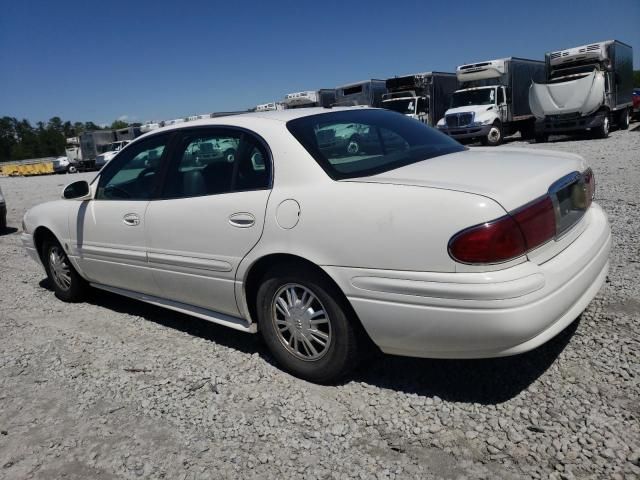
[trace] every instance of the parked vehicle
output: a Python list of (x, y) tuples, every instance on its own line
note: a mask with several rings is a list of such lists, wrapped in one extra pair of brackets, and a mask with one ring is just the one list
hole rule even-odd
[(68, 160), (75, 163), (81, 160), (82, 156), (80, 146), (80, 141), (79, 137), (71, 137), (67, 138), (66, 137), (65, 154)]
[(330, 107), (336, 103), (336, 98), (335, 89), (322, 89), (315, 91), (310, 91), (296, 92), (287, 94), (281, 103), (286, 109), (299, 108), (322, 107)]
[(271, 102), (267, 103), (258, 105), (255, 107), (255, 111), (261, 112), (270, 111), (281, 110), (284, 108), (283, 105), (278, 102)]
[(386, 80), (372, 79), (364, 81), (341, 86), (336, 88), (336, 106), (359, 106), (382, 107), (382, 97), (386, 90)]
[(96, 156), (95, 163), (95, 167), (99, 169), (103, 167), (107, 163), (113, 159), (117, 153), (121, 151), (124, 147), (131, 142), (127, 140), (124, 140), (111, 143), (106, 147), (106, 151)]
[(146, 122), (140, 126), (140, 130), (141, 134), (150, 132), (151, 131), (157, 129), (161, 127), (160, 122), (156, 122), (151, 121), (147, 122)]
[(449, 107), (450, 97), (458, 86), (457, 74), (440, 72), (428, 72), (386, 79), (386, 88), (388, 93), (382, 95), (382, 107), (414, 118), (431, 126), (435, 126), (438, 120), (443, 117), (445, 112)]
[(2, 231), (6, 229), (7, 225), (7, 212), (6, 201), (3, 195), (1, 187), (0, 188), (0, 231)]
[(632, 98), (633, 108), (633, 117), (637, 119), (640, 119), (640, 88), (637, 88), (633, 90)]
[(64, 156), (61, 156), (56, 158), (52, 161), (54, 173), (77, 173), (77, 167), (75, 161), (70, 161), (68, 157)]
[[(472, 358), (512, 355), (534, 349), (567, 327), (591, 301), (606, 278), (611, 237), (606, 215), (593, 201), (595, 178), (583, 159), (573, 154), (519, 149), (468, 149), (432, 128), (397, 113), (379, 109), (330, 109), (297, 109), (213, 119), (196, 126), (185, 124), (152, 132), (131, 143), (89, 183), (77, 181), (64, 188), (62, 200), (35, 206), (24, 215), (22, 240), (30, 256), (43, 264), (58, 299), (78, 302), (88, 285), (182, 312), (247, 332), (260, 331), (275, 359), (289, 372), (315, 382), (329, 382), (356, 366), (362, 338), (368, 337), (386, 353), (421, 357)], [(319, 139), (326, 128), (337, 131), (354, 125), (371, 133), (369, 152), (336, 154)], [(186, 153), (195, 144), (233, 139), (238, 143), (233, 162), (224, 157), (196, 166)]]
[(632, 50), (630, 46), (616, 40), (611, 40), (546, 54), (546, 82), (537, 81), (530, 87), (529, 100), (532, 111), (539, 120), (536, 126), (539, 140), (543, 141), (552, 133), (570, 133), (589, 130), (595, 137), (604, 138), (608, 136), (612, 122), (622, 129), (628, 128), (632, 105), (633, 75)]
[(513, 57), (458, 66), (457, 76), (461, 89), (452, 94), (450, 107), (438, 122), (437, 128), (458, 140), (480, 139), (483, 145), (493, 146), (501, 144), (504, 138), (519, 131), (524, 138), (531, 138), (534, 134), (535, 119), (529, 107), (528, 92), (532, 81), (544, 79), (544, 62)]
[(109, 145), (116, 140), (114, 130), (97, 130), (95, 131), (91, 131), (83, 132), (79, 137), (80, 154), (76, 164), (79, 170), (84, 171), (96, 169), (95, 163), (96, 157), (100, 154), (106, 151)]

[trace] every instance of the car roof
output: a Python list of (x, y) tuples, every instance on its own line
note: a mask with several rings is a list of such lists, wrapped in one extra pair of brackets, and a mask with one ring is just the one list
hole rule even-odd
[(282, 123), (295, 119), (314, 115), (323, 114), (339, 111), (347, 111), (355, 109), (372, 109), (369, 107), (357, 106), (355, 107), (333, 107), (331, 108), (319, 107), (292, 109), (258, 112), (250, 112), (184, 122), (155, 129), (142, 135), (140, 138), (154, 135), (163, 132), (206, 126), (225, 126), (230, 125), (250, 128), (252, 125), (252, 120), (258, 119)]

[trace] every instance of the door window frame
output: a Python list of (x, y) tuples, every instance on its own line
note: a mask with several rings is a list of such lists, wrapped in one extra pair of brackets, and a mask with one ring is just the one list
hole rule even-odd
[[(154, 200), (175, 200), (208, 196), (213, 196), (250, 191), (272, 190), (274, 178), (274, 165), (272, 152), (267, 142), (260, 135), (253, 131), (242, 127), (220, 124), (222, 125), (211, 125), (193, 126), (177, 129), (171, 141), (171, 148), (165, 158), (163, 155), (164, 165)], [(269, 170), (269, 178), (266, 187), (240, 189), (235, 186), (237, 179), (239, 156), (234, 165), (232, 183), (229, 191), (217, 193), (209, 193), (201, 195), (177, 196), (169, 196), (165, 194), (169, 173), (177, 171), (180, 167), (184, 151), (183, 144), (190, 137), (205, 137), (217, 135), (232, 137), (239, 136), (239, 150), (242, 155), (249, 155), (245, 145), (252, 143), (260, 146), (266, 155), (265, 165)]]
[[(116, 155), (100, 172), (91, 183), (91, 185), (96, 184), (95, 194), (93, 200), (100, 201), (140, 201), (144, 202), (156, 199), (158, 196), (164, 183), (167, 169), (167, 160), (170, 156), (176, 139), (176, 131), (165, 132), (157, 133), (136, 141), (131, 142)], [(157, 172), (157, 181), (148, 199), (131, 199), (123, 198), (121, 199), (97, 198), (98, 190), (105, 176), (108, 175), (112, 178), (117, 174), (123, 163), (132, 159), (124, 155), (125, 151), (130, 151), (140, 147), (141, 149), (138, 154), (144, 150), (145, 146), (155, 142), (162, 137), (166, 137), (165, 146), (159, 160), (159, 164)]]

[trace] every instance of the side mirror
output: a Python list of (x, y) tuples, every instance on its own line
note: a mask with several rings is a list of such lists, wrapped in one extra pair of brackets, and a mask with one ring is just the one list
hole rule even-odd
[(81, 180), (72, 183), (66, 186), (63, 191), (62, 196), (63, 200), (64, 199), (87, 200), (91, 198), (91, 194), (90, 187), (87, 181)]

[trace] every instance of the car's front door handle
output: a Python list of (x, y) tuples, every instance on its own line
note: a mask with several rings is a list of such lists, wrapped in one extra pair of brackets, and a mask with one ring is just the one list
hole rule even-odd
[(243, 228), (247, 228), (253, 226), (255, 223), (255, 217), (250, 213), (244, 212), (235, 213), (229, 216), (229, 221), (230, 224), (236, 227)]
[(138, 215), (134, 213), (127, 213), (123, 218), (123, 222), (125, 225), (132, 226), (136, 226), (140, 224), (140, 219)]

